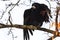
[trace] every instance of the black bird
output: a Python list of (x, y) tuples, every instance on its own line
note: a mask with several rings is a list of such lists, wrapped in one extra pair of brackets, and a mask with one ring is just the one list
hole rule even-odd
[[(46, 21), (44, 22), (49, 22), (49, 16), (52, 18), (51, 13), (50, 14), (51, 10), (48, 8), (49, 7), (44, 4), (34, 3), (33, 3), (31, 8), (26, 10), (25, 9), (24, 16), (24, 25), (29, 25), (38, 26), (42, 26), (43, 22)], [(23, 29), (23, 32), (24, 40), (30, 40), (29, 32), (30, 32), (32, 36), (33, 34), (33, 30), (29, 29)], [(49, 14), (50, 15), (48, 15), (48, 14)]]

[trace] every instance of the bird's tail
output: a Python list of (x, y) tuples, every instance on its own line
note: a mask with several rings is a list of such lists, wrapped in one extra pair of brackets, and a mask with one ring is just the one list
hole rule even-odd
[[(30, 32), (31, 35), (33, 35), (33, 34), (32, 30), (29, 29), (23, 29), (23, 32), (24, 40), (30, 40), (30, 38), (29, 33)], [(29, 32), (28, 31), (29, 30)]]

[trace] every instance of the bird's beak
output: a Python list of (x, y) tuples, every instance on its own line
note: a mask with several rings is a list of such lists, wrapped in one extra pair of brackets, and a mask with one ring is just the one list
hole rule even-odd
[(36, 7), (34, 6), (31, 7), (34, 9), (36, 9)]

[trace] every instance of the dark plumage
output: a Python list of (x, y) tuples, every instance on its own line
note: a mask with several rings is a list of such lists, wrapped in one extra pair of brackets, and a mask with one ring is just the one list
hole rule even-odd
[[(44, 4), (34, 3), (32, 4), (32, 8), (25, 10), (24, 15), (24, 25), (30, 25), (39, 26), (37, 25), (42, 26), (43, 22), (46, 21), (44, 22), (49, 22), (49, 16), (52, 17), (50, 11), (51, 13), (50, 9)], [(30, 40), (29, 33), (30, 31), (31, 35), (33, 35), (33, 31), (29, 29), (23, 29), (24, 36), (24, 40)], [(48, 13), (47, 14), (47, 12), (48, 12)], [(51, 15), (48, 15), (49, 14)]]

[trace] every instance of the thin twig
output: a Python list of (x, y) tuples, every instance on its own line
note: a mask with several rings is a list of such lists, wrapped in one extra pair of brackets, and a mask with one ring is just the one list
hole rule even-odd
[(51, 5), (49, 1), (47, 0), (46, 0), (48, 3), (50, 7), (51, 10)]

